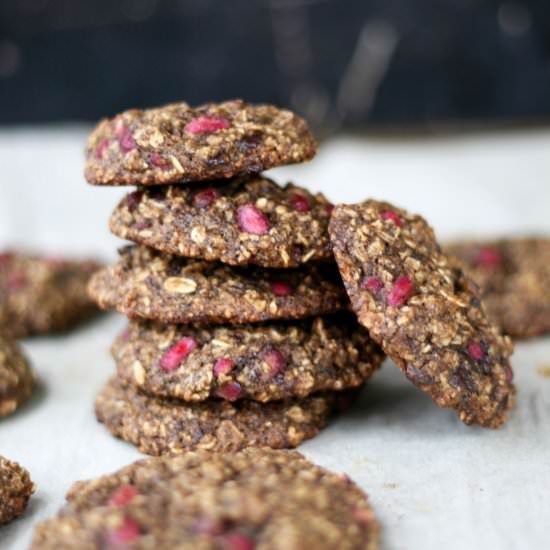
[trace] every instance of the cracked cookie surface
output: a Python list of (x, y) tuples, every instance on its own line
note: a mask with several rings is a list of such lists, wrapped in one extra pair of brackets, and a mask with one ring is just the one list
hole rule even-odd
[(0, 335), (0, 417), (9, 415), (30, 398), (35, 380), (34, 374), (27, 360), (23, 355), (18, 345), (10, 338)]
[(25, 510), (31, 495), (35, 492), (35, 487), (27, 471), (18, 464), (5, 458), (0, 455), (0, 526), (9, 522), (20, 516)]
[(321, 193), (314, 195), (302, 188), (289, 183), (283, 187), (266, 178), (255, 176), (192, 186), (168, 186), (153, 188), (142, 188), (124, 197), (113, 213), (110, 222), (111, 231), (117, 236), (172, 254), (212, 261), (218, 260), (231, 265), (254, 264), (269, 268), (284, 268), (297, 267), (309, 261), (332, 260), (328, 234), (328, 223), (332, 206)]
[(133, 322), (116, 340), (112, 349), (119, 376), (126, 383), (135, 385), (150, 394), (192, 401), (202, 401), (211, 397), (217, 397), (231, 401), (246, 399), (264, 402), (293, 397), (303, 397), (320, 390), (337, 390), (360, 386), (383, 362), (383, 353), (370, 339), (367, 332), (349, 314), (294, 322), (236, 326), (200, 327)]
[(368, 329), (371, 336), (414, 384), (432, 397), (439, 406), (454, 408), (463, 422), (494, 428), (500, 427), (505, 421), (514, 402), (515, 390), (512, 382), (513, 374), (509, 361), (513, 348), (509, 338), (502, 336), (498, 328), (490, 322), (480, 301), (476, 285), (464, 275), (457, 262), (441, 252), (432, 229), (420, 216), (411, 215), (387, 203), (368, 201), (358, 205), (340, 205), (335, 208), (330, 223), (330, 232), (335, 256), (353, 307), (361, 323)]
[(31, 549), (38, 550), (131, 546), (136, 549), (154, 548), (161, 550), (177, 548), (181, 550), (251, 550), (255, 548), (266, 550), (338, 549), (343, 550), (377, 550), (379, 542), (379, 528), (367, 496), (347, 476), (333, 473), (313, 464), (299, 453), (266, 449), (247, 449), (236, 453), (189, 452), (179, 456), (152, 458), (136, 462), (112, 474), (93, 480), (74, 483), (67, 496), (67, 503), (58, 516), (39, 524), (35, 531)]
[(463, 262), (468, 273), (480, 287), (483, 302), (489, 314), (505, 333), (518, 338), (542, 335), (550, 332), (550, 240), (541, 238), (523, 238), (519, 239), (505, 239), (497, 241), (451, 243), (445, 250)]
[(113, 308), (131, 318), (156, 320), (166, 324), (189, 323), (211, 324), (228, 323), (244, 323), (283, 319), (297, 319), (320, 314), (336, 312), (347, 307), (348, 301), (337, 270), (332, 264), (322, 265), (312, 264), (303, 266), (300, 270), (264, 270), (253, 267), (232, 267), (216, 262), (208, 262), (164, 254), (149, 248), (139, 246), (123, 248), (118, 263), (102, 270), (94, 276), (89, 286), (90, 294), (102, 308)]
[(212, 103), (193, 108), (183, 102), (145, 110), (134, 109), (123, 112), (111, 120), (105, 119), (91, 132), (86, 149), (85, 176), (89, 183), (112, 185), (148, 185), (189, 182), (218, 179), (259, 172), (277, 166), (302, 162), (313, 158), (317, 149), (317, 144), (303, 119), (290, 111), (264, 104), (252, 105), (237, 99), (220, 103)]
[(70, 261), (53, 257), (48, 258), (9, 252), (0, 253), (0, 332), (17, 338), (32, 335), (68, 330), (80, 322), (93, 316), (99, 310), (88, 297), (86, 288), (92, 273), (100, 267), (98, 263), (91, 261)]
[(299, 445), (302, 441), (313, 437), (325, 426), (337, 399), (336, 392), (330, 392), (314, 395), (301, 400), (295, 399), (266, 403), (242, 400), (233, 403), (222, 399), (211, 399), (201, 402), (190, 403), (174, 399), (148, 396), (132, 386), (125, 386), (120, 380), (112, 378), (97, 396), (95, 408), (97, 418), (112, 434), (137, 446), (141, 452), (153, 455), (184, 452), (195, 449), (203, 449), (226, 452), (239, 450), (246, 447), (290, 448)]

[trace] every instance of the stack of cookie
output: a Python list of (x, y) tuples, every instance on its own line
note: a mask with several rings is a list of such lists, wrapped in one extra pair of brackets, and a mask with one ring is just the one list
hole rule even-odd
[(239, 100), (193, 108), (183, 103), (145, 111), (133, 110), (101, 123), (91, 135), (87, 152), (86, 177), (91, 184), (139, 186), (123, 199), (113, 213), (110, 226), (114, 234), (137, 244), (122, 249), (118, 263), (97, 273), (90, 283), (90, 294), (101, 307), (115, 309), (132, 319), (111, 348), (117, 365), (117, 377), (109, 381), (96, 400), (96, 416), (114, 434), (137, 445), (144, 453), (159, 454), (197, 448), (228, 451), (250, 446), (293, 447), (317, 433), (337, 404), (365, 381), (381, 363), (384, 355), (354, 319), (341, 312), (349, 304), (331, 253), (327, 227), (333, 206), (322, 196), (290, 184), (282, 187), (259, 174), (266, 168), (308, 160), (314, 156), (317, 146), (304, 121), (290, 112), (266, 105), (248, 105)]

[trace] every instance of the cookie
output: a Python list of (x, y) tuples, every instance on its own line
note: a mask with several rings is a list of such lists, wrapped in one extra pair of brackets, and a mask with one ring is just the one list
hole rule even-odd
[(122, 249), (118, 263), (97, 273), (90, 282), (89, 291), (94, 300), (103, 308), (113, 308), (129, 317), (155, 320), (165, 323), (245, 323), (281, 319), (295, 319), (338, 311), (346, 307), (347, 299), (337, 271), (332, 264), (318, 266), (314, 264), (305, 266), (299, 270), (264, 270), (252, 267), (237, 268), (214, 262), (207, 262), (163, 254), (147, 247), (138, 246)]
[(35, 380), (34, 375), (26, 359), (23, 355), (18, 345), (11, 339), (0, 335), (0, 417), (9, 415), (30, 398)]
[(93, 184), (114, 185), (150, 185), (220, 179), (259, 172), (277, 166), (303, 162), (312, 158), (316, 154), (317, 145), (304, 120), (291, 112), (269, 105), (251, 105), (238, 99), (217, 104), (211, 103), (194, 108), (183, 102), (146, 110), (133, 109), (120, 114), (112, 120), (104, 120), (94, 129), (87, 144), (85, 174), (87, 181)]
[(92, 273), (100, 267), (94, 261), (68, 261), (58, 258), (50, 258), (5, 252), (0, 255), (0, 332), (17, 338), (26, 336), (67, 330), (96, 313), (97, 308), (87, 295), (86, 288)]
[(199, 328), (186, 325), (162, 325), (149, 322), (132, 322), (116, 341), (112, 349), (119, 377), (127, 383), (135, 385), (149, 394), (176, 398), (188, 401), (202, 401), (214, 396), (232, 401), (244, 398), (264, 402), (293, 397), (303, 397), (320, 390), (337, 390), (360, 386), (383, 362), (383, 354), (370, 339), (367, 332), (349, 317), (337, 316), (310, 320), (260, 325), (225, 326)]
[(361, 323), (368, 329), (371, 336), (394, 361), (412, 383), (430, 395), (439, 406), (454, 408), (463, 422), (494, 428), (503, 424), (514, 401), (513, 373), (508, 360), (514, 348), (508, 337), (503, 337), (497, 327), (488, 320), (475, 286), (452, 259), (441, 252), (432, 229), (423, 218), (409, 214), (386, 203), (368, 201), (363, 204), (335, 207), (330, 224), (330, 234), (335, 255), (353, 307)]
[(306, 548), (318, 550), (376, 550), (379, 546), (379, 528), (366, 495), (345, 475), (335, 474), (313, 464), (299, 453), (266, 449), (248, 449), (235, 453), (188, 452), (184, 455), (146, 459), (130, 465), (112, 474), (94, 480), (74, 483), (67, 496), (67, 503), (58, 516), (36, 526), (31, 550), (57, 550), (63, 548), (105, 548), (120, 547), (191, 550), (251, 550), (255, 548), (266, 550), (302, 550)]
[(141, 189), (126, 196), (114, 211), (110, 221), (111, 232), (122, 238), (147, 245), (158, 250), (172, 254), (209, 260), (218, 260), (231, 265), (253, 264), (269, 268), (286, 268), (297, 267), (309, 261), (332, 259), (328, 235), (328, 223), (332, 206), (321, 194), (313, 195), (304, 189), (291, 184), (281, 187), (269, 179), (254, 176), (194, 186), (169, 186)]
[(303, 440), (314, 437), (325, 426), (335, 401), (334, 393), (318, 394), (302, 400), (294, 399), (263, 404), (252, 401), (243, 400), (233, 403), (223, 399), (212, 399), (202, 402), (188, 403), (178, 400), (148, 396), (132, 386), (126, 386), (117, 379), (111, 379), (98, 395), (96, 401), (96, 416), (112, 434), (136, 445), (140, 451), (153, 455), (183, 452), (194, 449), (205, 449), (219, 451), (235, 451), (249, 446), (279, 448), (297, 447)]
[(35, 487), (31, 480), (27, 471), (18, 464), (0, 456), (0, 526), (7, 523), (20, 516), (25, 510), (31, 495), (35, 492)]
[(456, 243), (447, 247), (447, 252), (464, 262), (466, 271), (480, 287), (483, 302), (493, 320), (505, 333), (518, 338), (542, 335), (550, 332), (550, 249), (550, 240), (541, 238), (525, 238), (521, 239), (505, 239), (498, 241)]

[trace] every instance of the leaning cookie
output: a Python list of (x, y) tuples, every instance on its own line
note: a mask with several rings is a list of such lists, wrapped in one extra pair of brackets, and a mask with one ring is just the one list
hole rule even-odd
[(259, 268), (237, 268), (214, 262), (207, 262), (163, 254), (145, 247), (138, 246), (122, 249), (118, 263), (97, 273), (90, 282), (89, 291), (94, 300), (103, 308), (113, 308), (131, 318), (156, 320), (165, 324), (184, 323), (217, 324), (222, 323), (246, 323), (282, 319), (297, 319), (342, 310), (349, 303), (337, 272), (333, 265), (307, 265), (299, 270), (263, 270)]
[(184, 325), (165, 325), (133, 322), (117, 339), (112, 350), (116, 362), (119, 377), (127, 383), (136, 385), (147, 393), (191, 401), (202, 401), (214, 396), (233, 401), (244, 398), (264, 402), (293, 397), (303, 397), (322, 390), (338, 390), (360, 386), (383, 362), (383, 353), (370, 339), (367, 332), (349, 315), (333, 317), (319, 317), (311, 320), (282, 323), (201, 328)]
[(541, 238), (526, 238), (522, 239), (505, 239), (498, 241), (455, 243), (446, 248), (447, 252), (464, 262), (466, 271), (480, 287), (483, 302), (495, 323), (499, 325), (504, 333), (520, 338), (542, 335), (550, 332), (550, 240)]
[(87, 144), (85, 177), (92, 184), (121, 185), (133, 184), (150, 185), (219, 179), (258, 172), (277, 166), (302, 162), (311, 159), (316, 153), (317, 145), (304, 120), (293, 113), (270, 105), (252, 105), (237, 99), (217, 104), (212, 103), (193, 108), (183, 102), (146, 110), (135, 109), (124, 112), (112, 120), (103, 120), (92, 133)]
[(510, 339), (502, 336), (497, 327), (490, 322), (481, 303), (475, 286), (449, 258), (441, 252), (431, 228), (421, 216), (414, 216), (387, 203), (368, 201), (363, 204), (336, 207), (331, 218), (330, 231), (334, 252), (353, 307), (361, 323), (368, 329), (371, 336), (415, 385), (430, 395), (439, 406), (454, 408), (464, 423), (496, 428), (503, 424), (514, 401), (515, 389), (512, 383), (513, 373), (508, 360), (513, 350)]
[(9, 415), (30, 398), (35, 380), (34, 374), (26, 359), (23, 355), (19, 347), (13, 340), (0, 335), (0, 417)]
[(21, 337), (67, 330), (95, 314), (98, 310), (88, 296), (86, 290), (91, 274), (101, 266), (93, 261), (70, 261), (52, 257), (42, 257), (6, 252), (0, 255), (0, 332), (15, 337)]
[(75, 483), (67, 495), (67, 503), (58, 516), (36, 526), (31, 550), (57, 550), (67, 548), (154, 548), (158, 550), (251, 550), (255, 548), (266, 550), (301, 550), (309, 548), (317, 550), (377, 550), (379, 541), (379, 528), (367, 496), (345, 475), (335, 474), (313, 464), (299, 453), (266, 449), (248, 449), (235, 453), (189, 452), (183, 455), (141, 460), (114, 473), (94, 480)]
[(18, 464), (0, 456), (0, 526), (7, 523), (20, 516), (25, 510), (31, 495), (35, 492), (35, 487), (27, 471)]
[(121, 238), (144, 244), (161, 251), (182, 256), (221, 261), (233, 265), (254, 264), (269, 268), (282, 268), (297, 267), (309, 261), (332, 259), (328, 234), (328, 223), (332, 206), (321, 194), (313, 195), (304, 189), (291, 184), (281, 187), (267, 178), (254, 176), (194, 186), (168, 186), (149, 189), (143, 188), (126, 196), (114, 211), (110, 223), (111, 231)]
[(223, 399), (211, 399), (201, 402), (189, 403), (173, 399), (148, 396), (132, 386), (127, 386), (117, 379), (111, 379), (97, 396), (95, 408), (97, 417), (113, 435), (136, 445), (142, 452), (153, 455), (184, 452), (195, 449), (205, 449), (219, 451), (233, 451), (248, 447), (294, 448), (304, 440), (314, 437), (325, 426), (337, 399), (335, 392), (316, 395), (301, 400), (293, 399), (262, 404), (252, 401), (243, 400), (232, 403)]

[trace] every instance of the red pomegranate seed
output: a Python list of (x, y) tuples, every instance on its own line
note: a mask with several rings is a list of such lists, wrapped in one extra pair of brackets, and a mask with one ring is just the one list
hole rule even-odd
[(229, 358), (219, 358), (215, 363), (213, 371), (215, 376), (218, 377), (221, 375), (228, 374), (233, 369), (235, 365), (234, 361)]
[(122, 118), (117, 118), (115, 121), (115, 136), (117, 137), (121, 150), (126, 153), (136, 148), (137, 144), (134, 139), (128, 127), (124, 122)]
[(171, 162), (167, 159), (163, 157), (158, 153), (155, 152), (150, 155), (149, 160), (151, 164), (155, 166), (163, 169), (168, 168), (171, 166)]
[(283, 281), (274, 281), (270, 283), (272, 291), (276, 296), (281, 297), (289, 296), (292, 292), (292, 287), (287, 283)]
[(108, 149), (110, 142), (109, 140), (105, 138), (100, 141), (95, 151), (95, 156), (98, 160), (102, 159), (106, 150)]
[(111, 545), (120, 546), (134, 542), (141, 536), (141, 530), (138, 524), (132, 518), (126, 517), (123, 522), (123, 524), (119, 527), (110, 531), (108, 535), (108, 541)]
[(245, 535), (241, 533), (237, 532), (231, 532), (224, 536), (224, 547), (228, 550), (254, 550), (255, 544), (253, 540)]
[(270, 346), (263, 352), (262, 356), (263, 360), (267, 363), (270, 369), (269, 378), (272, 378), (283, 371), (286, 365), (286, 361), (282, 353), (276, 348)]
[(385, 210), (380, 213), (381, 218), (385, 221), (391, 221), (400, 228), (402, 225), (402, 220), (400, 216), (395, 212), (390, 210)]
[(254, 205), (252, 204), (248, 204), (240, 207), (238, 210), (238, 220), (240, 229), (245, 232), (258, 235), (262, 235), (268, 232), (270, 228), (270, 224), (265, 214)]
[(476, 263), (479, 266), (490, 268), (496, 268), (501, 266), (502, 262), (502, 257), (500, 253), (497, 249), (490, 247), (485, 247), (480, 249), (477, 256)]
[(217, 395), (222, 398), (223, 398), (229, 401), (234, 401), (238, 399), (242, 394), (242, 390), (241, 385), (237, 382), (230, 382), (220, 387), (217, 391)]
[(109, 499), (108, 504), (109, 506), (118, 507), (122, 507), (130, 503), (139, 493), (136, 488), (132, 485), (128, 484), (123, 484), (116, 489), (113, 493)]
[(219, 193), (216, 189), (212, 188), (207, 188), (202, 190), (195, 193), (193, 197), (193, 202), (194, 206), (201, 208), (206, 208), (211, 206), (218, 197)]
[(476, 361), (481, 361), (485, 356), (485, 351), (480, 343), (475, 341), (471, 341), (467, 346), (468, 353), (470, 357)]
[(178, 368), (184, 361), (196, 348), (197, 344), (194, 338), (190, 337), (184, 337), (167, 351), (160, 359), (160, 368), (166, 372), (172, 371)]
[(141, 191), (134, 191), (128, 195), (126, 199), (127, 203), (127, 207), (130, 212), (134, 212), (138, 207), (141, 202), (143, 196), (143, 192)]
[(300, 194), (294, 194), (290, 199), (290, 203), (295, 210), (302, 213), (309, 212), (311, 208), (308, 198), (304, 195)]
[(380, 278), (376, 277), (369, 277), (364, 279), (362, 283), (362, 288), (367, 290), (373, 294), (376, 294), (381, 291), (384, 287), (384, 283)]
[(393, 287), (389, 293), (387, 299), (389, 305), (395, 307), (400, 307), (406, 304), (409, 299), (415, 294), (415, 288), (413, 283), (409, 276), (400, 276), (395, 282)]
[(333, 204), (329, 202), (325, 204), (325, 210), (328, 215), (332, 215), (331, 214), (335, 207), (334, 204)]
[(230, 124), (228, 120), (220, 117), (205, 116), (201, 116), (194, 119), (185, 125), (184, 129), (188, 132), (194, 134), (212, 133), (229, 128)]

